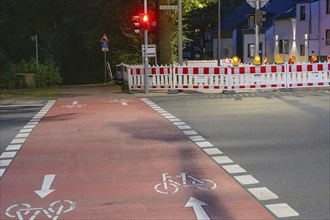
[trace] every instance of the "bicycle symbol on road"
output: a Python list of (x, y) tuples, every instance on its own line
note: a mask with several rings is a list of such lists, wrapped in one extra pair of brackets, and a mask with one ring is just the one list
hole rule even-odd
[(86, 106), (88, 105), (86, 104), (79, 104), (78, 101), (73, 101), (72, 104), (67, 105), (63, 105), (60, 107), (72, 108), (76, 108), (74, 107), (79, 108)]
[(204, 190), (212, 190), (216, 188), (217, 188), (217, 184), (212, 181), (213, 180), (205, 179), (199, 179), (190, 175), (187, 174), (189, 173), (180, 173), (180, 175), (176, 176), (178, 180), (174, 181), (172, 177), (167, 174), (169, 173), (163, 173), (162, 176), (162, 183), (156, 184), (153, 188), (159, 193), (164, 194), (177, 193), (179, 190), (180, 186), (185, 187), (196, 187), (197, 189)]
[[(16, 204), (11, 206), (6, 209), (5, 214), (8, 217), (13, 218), (17, 218), (20, 220), (28, 219), (30, 220), (34, 220), (41, 213), (43, 213), (48, 219), (57, 220), (60, 214), (65, 213), (72, 211), (75, 207), (76, 205), (77, 204), (69, 200), (62, 200), (64, 201), (57, 200), (59, 201), (52, 202), (49, 206), (49, 207), (45, 209), (41, 207), (36, 207), (38, 208), (31, 207), (31, 205), (26, 203)], [(41, 219), (45, 219), (44, 215)]]
[(121, 100), (115, 99), (111, 101), (108, 102), (113, 103), (121, 103), (121, 105), (126, 106), (127, 106), (129, 102), (133, 102), (133, 100), (119, 99)]

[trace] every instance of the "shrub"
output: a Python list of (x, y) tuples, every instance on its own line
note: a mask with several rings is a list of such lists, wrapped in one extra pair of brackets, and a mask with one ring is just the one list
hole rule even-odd
[(30, 60), (29, 62), (23, 62), (21, 69), (22, 72), (29, 73), (34, 73), (35, 75), (34, 79), (37, 87), (51, 87), (60, 85), (62, 83), (62, 79), (59, 73), (59, 67), (52, 61), (48, 61), (44, 64), (38, 63), (34, 60)]

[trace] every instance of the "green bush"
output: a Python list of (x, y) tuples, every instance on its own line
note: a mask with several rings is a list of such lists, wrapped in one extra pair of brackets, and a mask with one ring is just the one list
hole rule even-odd
[(21, 72), (28, 73), (34, 73), (35, 75), (35, 82), (37, 87), (51, 87), (60, 85), (62, 83), (62, 79), (59, 73), (59, 67), (52, 61), (48, 61), (44, 64), (38, 63), (34, 60), (29, 60), (31, 61), (25, 62), (23, 61), (21, 68)]

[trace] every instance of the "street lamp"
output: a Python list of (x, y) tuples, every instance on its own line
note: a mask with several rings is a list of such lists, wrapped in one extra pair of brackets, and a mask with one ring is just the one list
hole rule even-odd
[(35, 51), (36, 55), (36, 61), (38, 64), (38, 38), (37, 34), (33, 36), (31, 36), (31, 40), (34, 41), (35, 41), (35, 49), (36, 53)]

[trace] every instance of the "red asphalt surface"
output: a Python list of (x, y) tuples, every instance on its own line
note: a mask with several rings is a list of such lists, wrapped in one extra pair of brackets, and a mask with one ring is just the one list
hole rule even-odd
[[(136, 96), (109, 90), (96, 95), (94, 89), (86, 87), (81, 90), (67, 89), (33, 131), (4, 175), (0, 183), (1, 197), (1, 219), (198, 219), (192, 207), (184, 207), (191, 196), (209, 205), (201, 206), (210, 219), (274, 219), (273, 215), (228, 174), (176, 127), (140, 100)], [(154, 189), (155, 185), (162, 183), (162, 173), (168, 173), (176, 182), (180, 182), (179, 173), (186, 173), (199, 179), (209, 179), (217, 184), (217, 188), (210, 190), (202, 190), (193, 186), (187, 187), (177, 186), (177, 193), (161, 194)], [(56, 190), (44, 198), (40, 198), (34, 191), (41, 189), (44, 176), (51, 174), (57, 175), (49, 188)], [(83, 106), (70, 108), (66, 107), (76, 101)], [(125, 105), (115, 101), (120, 99), (131, 100)]]

